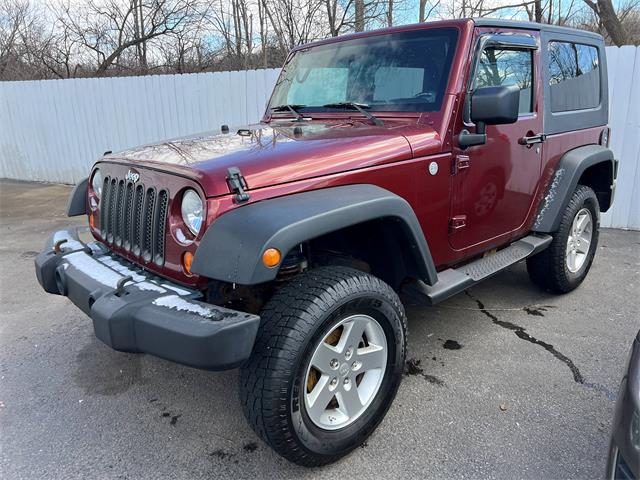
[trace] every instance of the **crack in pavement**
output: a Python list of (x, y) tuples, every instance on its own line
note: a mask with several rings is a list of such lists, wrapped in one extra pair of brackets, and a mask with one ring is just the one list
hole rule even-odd
[(581, 384), (585, 383), (584, 378), (578, 368), (570, 358), (555, 349), (552, 345), (538, 339), (526, 333), (525, 328), (511, 322), (500, 320), (486, 309), (484, 304), (480, 300), (473, 297), (469, 291), (465, 291), (466, 295), (476, 303), (480, 311), (492, 320), (493, 323), (510, 330), (514, 332), (516, 336), (521, 339), (537, 345), (541, 346), (559, 360), (565, 364), (571, 371), (575, 382)]
[(533, 344), (541, 346), (568, 367), (571, 371), (575, 382), (588, 388), (604, 394), (609, 401), (616, 401), (617, 395), (604, 385), (597, 383), (587, 382), (581, 373), (579, 369), (570, 358), (560, 352), (552, 345), (538, 339), (527, 333), (525, 328), (511, 322), (498, 319), (498, 317), (491, 313), (485, 306), (483, 302), (476, 298), (466, 289), (465, 294), (478, 305), (478, 310), (488, 317), (495, 324), (509, 330), (513, 331), (517, 337)]

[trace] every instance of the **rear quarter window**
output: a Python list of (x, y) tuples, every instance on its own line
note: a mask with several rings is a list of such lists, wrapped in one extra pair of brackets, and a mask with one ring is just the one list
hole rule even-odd
[(550, 41), (548, 45), (549, 51), (549, 80), (551, 109), (553, 113), (588, 109), (599, 107), (601, 99), (601, 88), (600, 84), (601, 78), (600, 65), (597, 48), (593, 46), (570, 42)]

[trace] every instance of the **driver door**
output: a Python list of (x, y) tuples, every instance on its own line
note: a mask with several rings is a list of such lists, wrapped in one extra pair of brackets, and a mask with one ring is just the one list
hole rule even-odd
[[(452, 185), (450, 244), (456, 251), (486, 247), (487, 243), (498, 244), (509, 239), (525, 221), (531, 207), (540, 173), (542, 154), (542, 143), (523, 145), (518, 141), (526, 137), (534, 137), (542, 132), (541, 99), (536, 87), (541, 84), (538, 70), (540, 49), (488, 43), (483, 47), (479, 47), (479, 56), (474, 64), (471, 81), (472, 89), (489, 86), (516, 85), (520, 88), (519, 115), (516, 123), (504, 125), (487, 125), (487, 139), (485, 144), (455, 151)], [(473, 124), (468, 120), (458, 129), (474, 130)], [(475, 252), (469, 251), (461, 254), (465, 256)]]

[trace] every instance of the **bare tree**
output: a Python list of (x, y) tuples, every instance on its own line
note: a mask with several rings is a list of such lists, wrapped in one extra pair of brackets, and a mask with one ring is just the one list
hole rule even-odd
[(332, 37), (336, 37), (342, 32), (345, 27), (348, 27), (354, 23), (353, 14), (353, 4), (354, 0), (348, 0), (344, 1), (336, 0), (325, 0), (325, 8), (326, 8), (329, 33)]
[(82, 5), (68, 4), (63, 7), (58, 18), (60, 25), (72, 32), (75, 41), (91, 52), (97, 62), (97, 67), (94, 72), (96, 76), (103, 76), (109, 68), (119, 63), (123, 55), (127, 54), (129, 49), (135, 46), (138, 62), (138, 70), (144, 72), (147, 67), (147, 47), (149, 42), (155, 39), (181, 32), (199, 22), (201, 16), (197, 8), (198, 2), (194, 0), (130, 0), (124, 3), (117, 0), (102, 1), (98, 0), (89, 0)]
[(28, 1), (10, 0), (1, 0), (0, 5), (0, 78), (20, 78), (24, 75), (29, 75), (30, 66), (25, 57), (30, 50), (29, 42), (33, 41), (33, 33), (40, 28), (37, 22), (37, 16), (32, 6)]
[(587, 5), (596, 13), (609, 36), (615, 45), (620, 46), (627, 43), (627, 36), (623, 27), (622, 23), (615, 10), (611, 0), (584, 0)]
[(365, 0), (355, 0), (355, 31), (360, 32), (364, 31), (365, 25)]
[(38, 0), (0, 0), (0, 80), (161, 73), (180, 73), (279, 66), (291, 48), (313, 40), (410, 21), (417, 14), (421, 23), (431, 18), (459, 18), (473, 16), (488, 16), (512, 18), (528, 17), (530, 20), (577, 27), (602, 33), (609, 44), (640, 43), (640, 0), (543, 0), (418, 0), (419, 12), (409, 0), (52, 0), (46, 4)]
[(324, 3), (324, 0), (263, 0), (264, 10), (281, 49), (287, 50), (321, 36), (322, 29), (319, 21)]
[(431, 17), (431, 16), (436, 10), (440, 4), (440, 0), (434, 2), (430, 2), (427, 0), (419, 0), (419, 22), (424, 22)]

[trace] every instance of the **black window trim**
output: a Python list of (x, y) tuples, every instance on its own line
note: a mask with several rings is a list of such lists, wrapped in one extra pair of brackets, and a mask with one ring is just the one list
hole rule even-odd
[(541, 34), (542, 45), (541, 50), (541, 62), (544, 66), (549, 63), (548, 43), (553, 41), (578, 43), (597, 48), (599, 57), (600, 77), (600, 105), (594, 108), (581, 110), (574, 110), (552, 113), (550, 103), (549, 69), (545, 67), (541, 70), (543, 85), (543, 120), (544, 132), (549, 135), (607, 125), (609, 108), (608, 95), (607, 61), (604, 40), (599, 36), (590, 37), (576, 33), (542, 29)]

